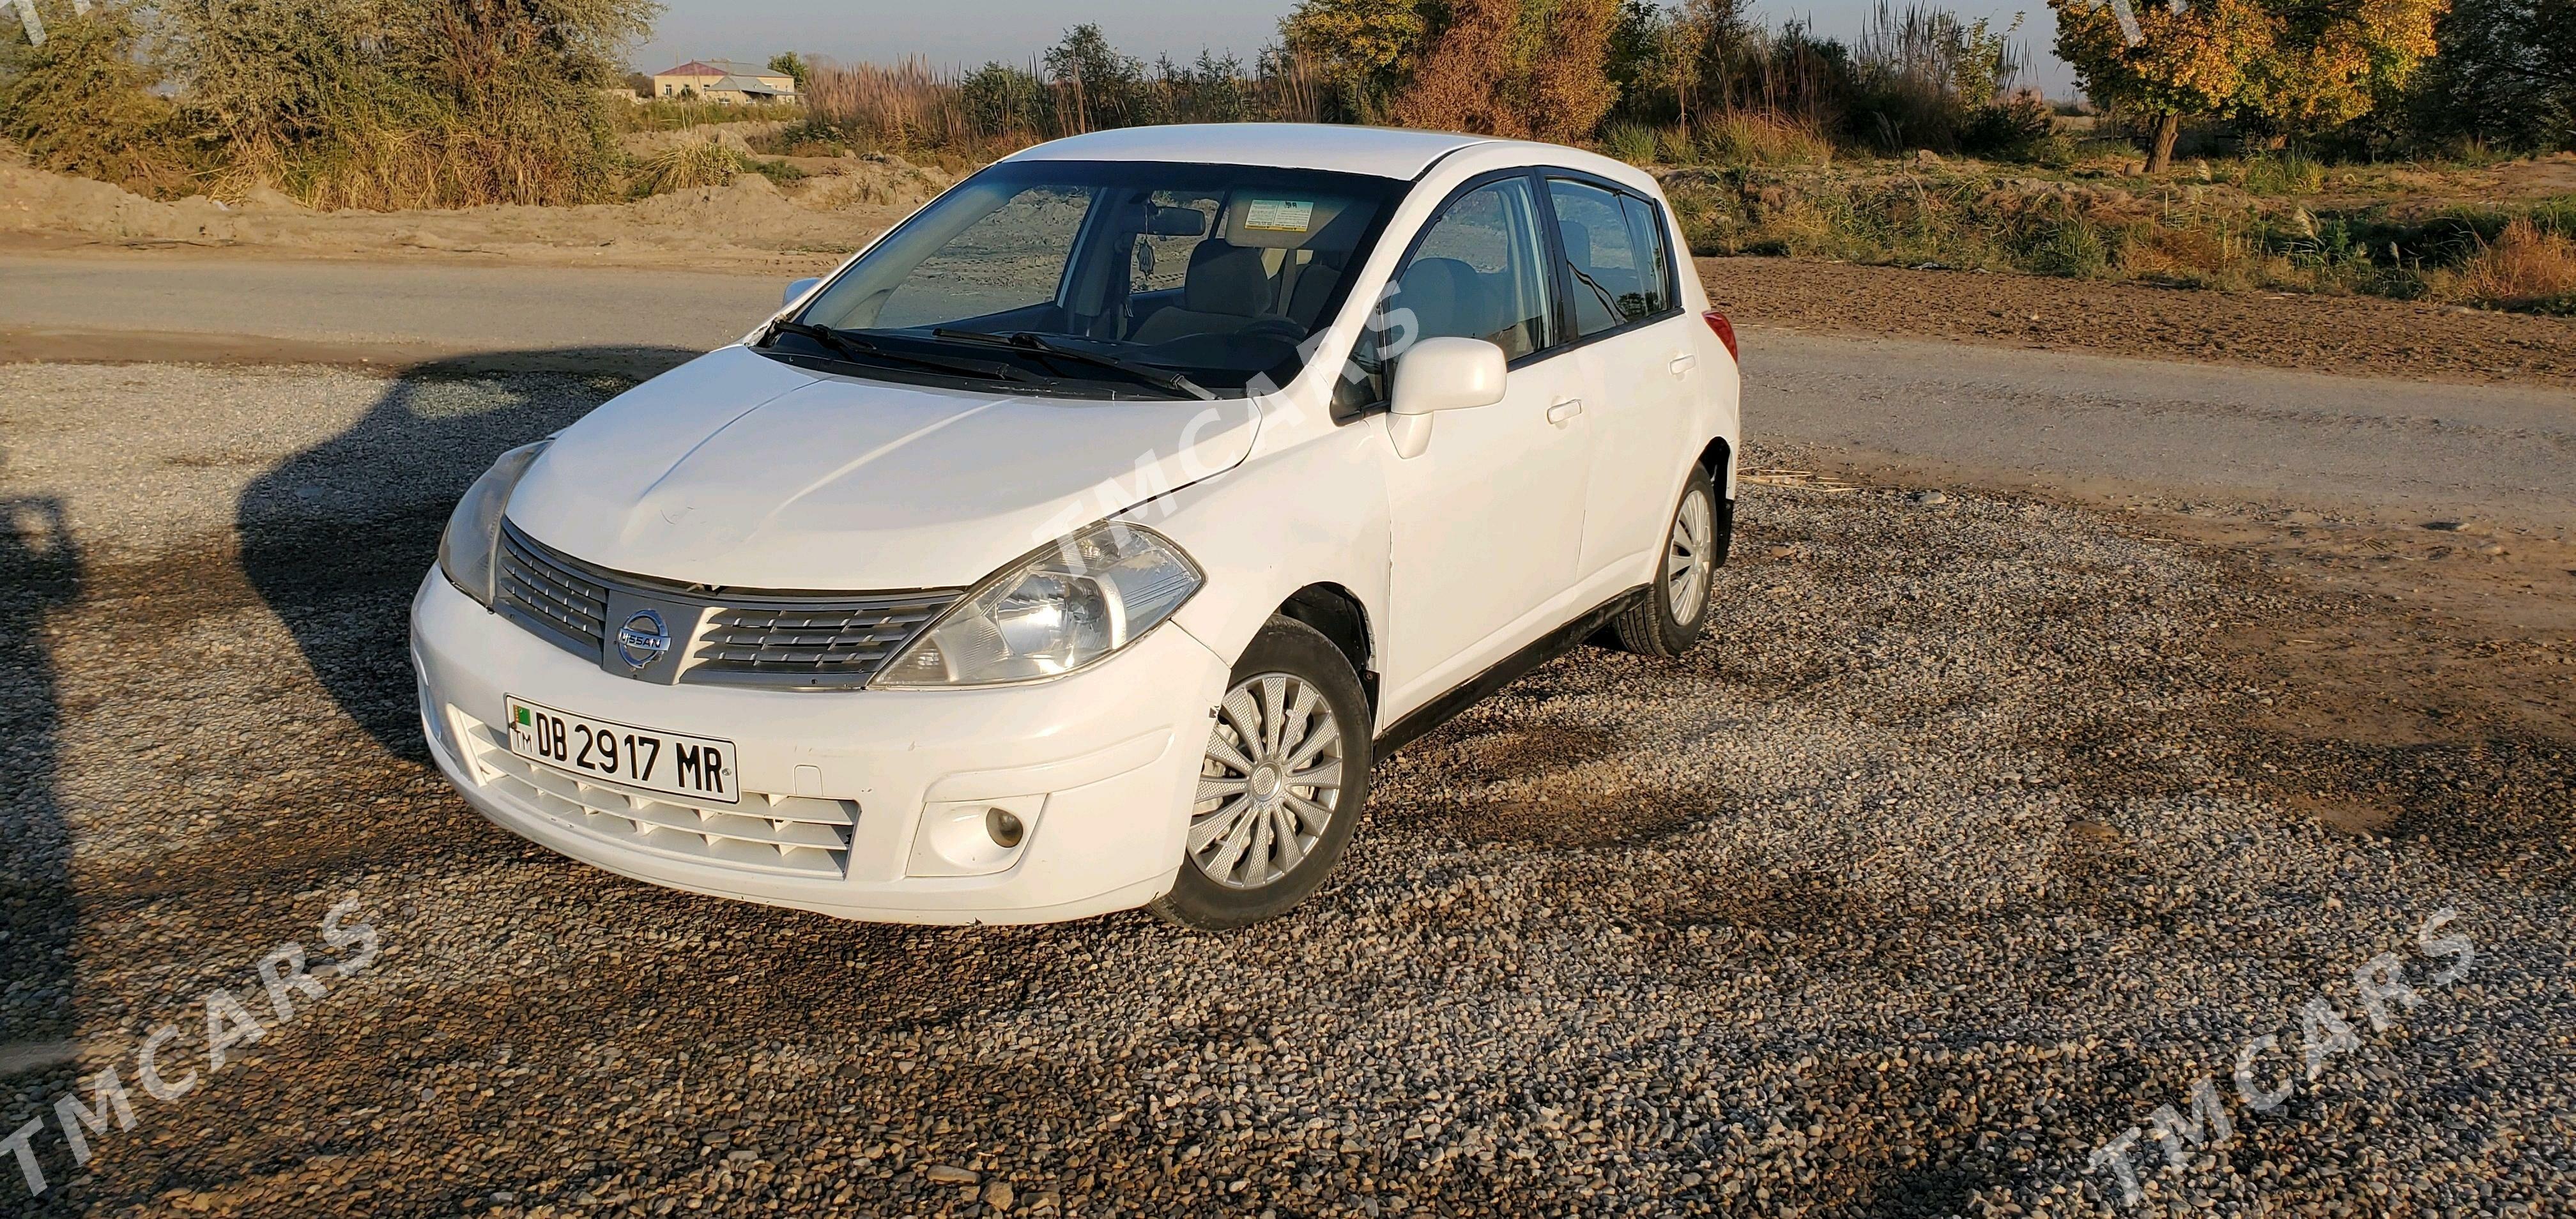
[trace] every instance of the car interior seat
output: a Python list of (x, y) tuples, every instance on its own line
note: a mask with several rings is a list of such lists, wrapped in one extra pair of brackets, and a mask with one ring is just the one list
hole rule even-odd
[(1141, 319), (1130, 337), (1133, 342), (1150, 345), (1198, 335), (1234, 333), (1269, 310), (1274, 291), (1262, 251), (1210, 237), (1192, 248), (1179, 303), (1161, 308)]

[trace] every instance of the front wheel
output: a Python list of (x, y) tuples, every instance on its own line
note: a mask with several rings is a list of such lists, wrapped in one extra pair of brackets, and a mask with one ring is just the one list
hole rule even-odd
[(1214, 930), (1244, 926), (1279, 914), (1313, 894), (1334, 866), (1352, 834), (1367, 792), (1373, 750), (1368, 704), (1351, 663), (1329, 639), (1309, 625), (1274, 616), (1238, 660), (1203, 753), (1182, 864), (1172, 890), (1148, 907), (1159, 917), (1192, 928)]
[(1693, 467), (1665, 532), (1656, 576), (1644, 597), (1614, 619), (1614, 635), (1625, 650), (1652, 657), (1676, 657), (1697, 642), (1706, 628), (1714, 570), (1724, 551), (1723, 525), (1714, 484), (1705, 469)]

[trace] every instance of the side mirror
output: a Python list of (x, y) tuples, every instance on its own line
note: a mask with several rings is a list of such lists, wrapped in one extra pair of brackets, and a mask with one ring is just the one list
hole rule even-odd
[(781, 305), (791, 305), (820, 282), (820, 277), (809, 277), (791, 281), (786, 287)]
[(1489, 406), (1503, 399), (1507, 375), (1506, 358), (1501, 348), (1491, 342), (1459, 337), (1436, 337), (1417, 342), (1397, 360), (1387, 425), (1399, 457), (1414, 458), (1427, 449), (1431, 431), (1431, 416), (1437, 412)]

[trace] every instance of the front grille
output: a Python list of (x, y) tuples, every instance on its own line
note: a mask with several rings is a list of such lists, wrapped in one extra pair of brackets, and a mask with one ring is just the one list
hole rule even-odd
[(912, 635), (956, 599), (954, 591), (933, 594), (857, 599), (841, 603), (768, 603), (717, 608), (706, 617), (682, 680), (802, 686), (859, 684), (880, 668)]
[(962, 595), (963, 589), (944, 589), (875, 594), (785, 592), (707, 588), (603, 571), (551, 550), (504, 521), (496, 609), (585, 660), (599, 661), (608, 636), (611, 597), (633, 597), (661, 608), (668, 628), (682, 646), (678, 682), (804, 689), (852, 689), (862, 686), (910, 639)]
[(616, 844), (671, 857), (770, 873), (838, 878), (846, 875), (850, 843), (860, 809), (856, 801), (745, 792), (737, 805), (697, 806), (669, 797), (598, 785), (512, 754), (503, 733), (450, 706), (456, 737), (464, 743), (467, 766), (480, 784), (560, 824)]
[(547, 556), (515, 529), (504, 525), (496, 590), (498, 607), (570, 649), (596, 660), (605, 639), (608, 588)]

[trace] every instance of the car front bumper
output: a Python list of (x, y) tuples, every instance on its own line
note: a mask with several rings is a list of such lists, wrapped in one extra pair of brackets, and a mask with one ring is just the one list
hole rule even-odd
[[(498, 825), (561, 854), (628, 877), (671, 888), (870, 921), (945, 923), (1051, 922), (1137, 907), (1169, 890), (1179, 865), (1204, 737), (1226, 684), (1229, 664), (1171, 622), (1094, 668), (1053, 682), (985, 689), (794, 692), (705, 685), (656, 685), (611, 674), (481, 607), (432, 570), (413, 600), (412, 645), (425, 734), (440, 768), (474, 808)], [(508, 697), (600, 720), (735, 742), (739, 806), (709, 807), (549, 770), (508, 754), (504, 705)], [(1021, 817), (1026, 833), (1004, 860), (961, 863), (942, 847), (991, 806)], [(771, 844), (788, 842), (841, 841), (840, 850)]]

